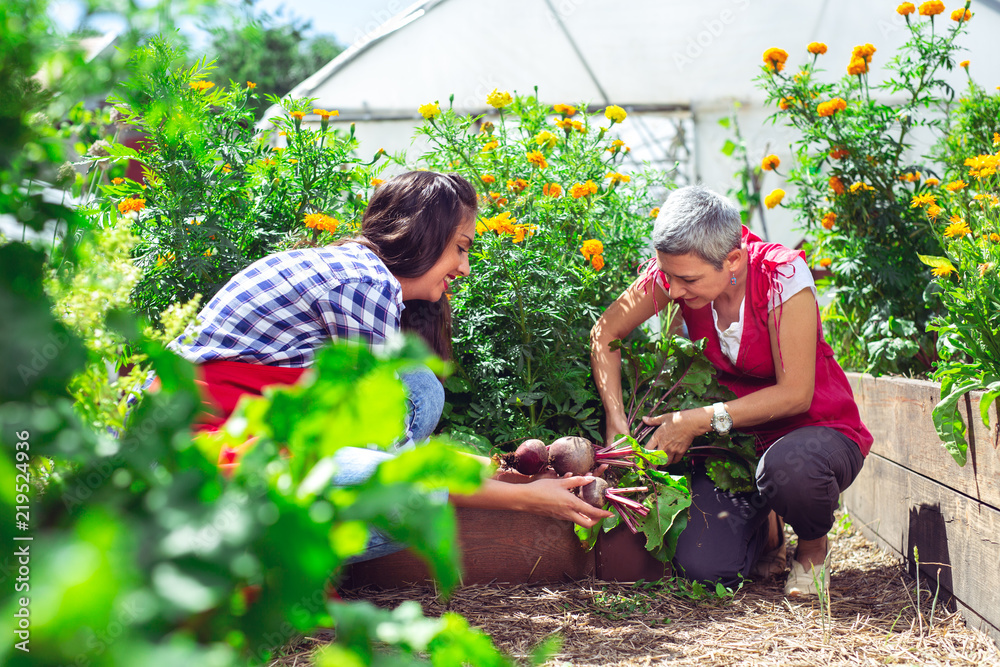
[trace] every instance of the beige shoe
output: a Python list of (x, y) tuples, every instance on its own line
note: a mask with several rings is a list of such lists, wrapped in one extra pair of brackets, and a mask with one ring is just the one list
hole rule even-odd
[(817, 586), (824, 592), (828, 592), (830, 587), (830, 578), (828, 565), (826, 561), (820, 566), (812, 565), (808, 569), (800, 562), (792, 559), (791, 570), (784, 588), (784, 595), (790, 597), (818, 595)]

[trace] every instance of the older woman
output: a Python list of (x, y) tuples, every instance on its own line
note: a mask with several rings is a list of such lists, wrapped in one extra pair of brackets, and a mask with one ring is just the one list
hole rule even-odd
[(828, 587), (826, 533), (831, 530), (840, 493), (854, 481), (872, 444), (872, 437), (861, 421), (849, 383), (822, 334), (814, 284), (802, 253), (760, 240), (741, 224), (739, 211), (728, 200), (702, 187), (692, 186), (674, 191), (663, 206), (654, 226), (655, 263), (608, 308), (592, 330), (592, 366), (606, 412), (608, 441), (629, 431), (621, 393), (620, 354), (609, 349), (608, 342), (627, 335), (669, 299), (677, 303), (691, 339), (707, 339), (706, 356), (716, 368), (718, 379), (738, 396), (729, 402), (644, 418), (645, 423), (657, 426), (647, 446), (668, 452), (671, 463), (680, 461), (696, 436), (713, 430), (725, 434), (731, 429), (755, 435), (762, 457), (756, 471), (757, 494), (728, 494), (717, 491), (702, 469), (694, 468), (691, 517), (678, 542), (675, 562), (689, 578), (731, 584), (750, 574), (770, 574), (785, 570), (783, 536), (777, 514), (791, 525), (800, 539), (785, 590), (786, 595), (816, 594), (816, 584)]

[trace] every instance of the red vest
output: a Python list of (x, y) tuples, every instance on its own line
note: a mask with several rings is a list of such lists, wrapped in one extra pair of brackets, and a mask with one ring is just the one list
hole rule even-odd
[[(804, 254), (773, 243), (766, 243), (743, 226), (743, 241), (748, 253), (748, 264), (742, 336), (736, 365), (722, 352), (710, 304), (698, 309), (690, 309), (681, 301), (681, 310), (691, 340), (707, 339), (705, 355), (716, 368), (719, 381), (740, 397), (777, 383), (767, 323), (769, 304), (778, 302), (781, 286), (775, 280), (775, 274), (780, 272), (786, 277), (795, 270), (790, 264), (796, 257)], [(831, 348), (824, 338), (817, 307), (817, 346), (814, 393), (808, 412), (737, 430), (755, 434), (758, 450), (762, 451), (789, 432), (805, 426), (825, 426), (837, 430), (859, 445), (862, 454), (867, 456), (874, 439), (862, 422), (847, 377), (835, 359)], [(774, 309), (778, 317), (778, 339), (780, 355), (780, 318), (781, 305)], [(661, 273), (657, 278), (662, 285), (664, 281)]]

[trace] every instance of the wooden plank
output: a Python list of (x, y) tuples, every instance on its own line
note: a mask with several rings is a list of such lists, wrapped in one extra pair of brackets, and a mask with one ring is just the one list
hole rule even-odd
[(905, 558), (912, 568), (914, 546), (918, 549), (921, 571), (934, 582), (939, 566), (941, 587), (955, 598), (966, 610), (965, 616), (970, 623), (989, 632), (995, 641), (1000, 642), (1000, 598), (995, 591), (1000, 579), (1000, 511), (961, 494), (935, 481), (913, 472), (877, 454), (870, 454), (858, 478), (844, 494), (844, 500), (853, 522), (876, 536), (879, 543)]
[[(570, 581), (594, 576), (595, 564), (593, 552), (586, 552), (576, 535), (571, 522), (547, 518), (522, 512), (457, 508), (458, 538), (463, 558), (463, 584), (505, 583), (510, 584)], [(341, 586), (346, 589), (369, 585), (390, 588), (427, 581), (429, 577), (428, 570), (422, 561), (409, 550), (349, 566)]]
[(1000, 436), (995, 405), (991, 410), (991, 429), (984, 428), (979, 411), (981, 392), (972, 393), (963, 408), (966, 425), (970, 425), (968, 463), (960, 468), (945, 449), (934, 429), (931, 413), (940, 396), (939, 384), (895, 377), (879, 377), (850, 373), (849, 377), (863, 421), (875, 437), (872, 452), (995, 508), (1000, 508)]

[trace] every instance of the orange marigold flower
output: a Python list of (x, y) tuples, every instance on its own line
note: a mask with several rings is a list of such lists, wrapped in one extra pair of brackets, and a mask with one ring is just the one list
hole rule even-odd
[(612, 124), (622, 122), (626, 119), (627, 113), (622, 107), (615, 105), (610, 105), (605, 110), (605, 117), (609, 119)]
[(481, 181), (485, 184), (490, 184), (495, 183), (496, 179), (493, 175), (489, 174), (485, 174), (481, 176)]
[(547, 168), (548, 164), (544, 155), (539, 151), (531, 151), (527, 153), (527, 161), (540, 169)]
[(948, 191), (955, 192), (964, 188), (969, 184), (961, 180), (957, 180), (949, 183), (944, 186)]
[(932, 274), (937, 277), (942, 277), (946, 276), (957, 271), (950, 263), (942, 266), (934, 267), (932, 270)]
[(499, 193), (494, 192), (490, 192), (489, 195), (498, 206), (503, 206), (507, 204), (508, 200)]
[(304, 113), (306, 112), (298, 111), (291, 111), (293, 112), (289, 112), (289, 116), (297, 120), (302, 120), (306, 114)]
[(580, 250), (585, 259), (589, 260), (593, 256), (602, 254), (604, 250), (603, 244), (600, 240), (592, 239), (584, 241)]
[(951, 20), (958, 22), (968, 22), (972, 17), (971, 11), (961, 8), (954, 10), (951, 14)]
[(788, 56), (787, 52), (779, 48), (772, 47), (766, 50), (763, 55), (763, 59), (766, 68), (770, 71), (775, 71), (779, 72), (784, 69), (784, 65), (787, 60)]
[(577, 113), (577, 109), (572, 106), (564, 104), (556, 104), (552, 106), (554, 112), (562, 115), (567, 117), (575, 115)]
[(189, 86), (193, 89), (199, 92), (203, 92), (214, 86), (214, 82), (207, 81), (201, 80), (203, 81), (194, 81), (189, 83)]
[(372, 178), (369, 184), (373, 187), (377, 187), (384, 183), (384, 180), (379, 178)]
[(779, 205), (785, 196), (785, 191), (781, 189), (775, 189), (765, 197), (764, 202), (768, 209), (772, 209)]
[(964, 221), (964, 220), (965, 219), (958, 215), (953, 215), (949, 217), (949, 222), (956, 223), (960, 223)]
[(819, 116), (824, 117), (831, 116), (837, 112), (846, 109), (846, 101), (838, 97), (832, 99), (829, 101), (821, 103), (817, 106), (817, 112)]
[(863, 58), (867, 61), (870, 61), (872, 56), (878, 50), (870, 43), (866, 43), (866, 44), (855, 46), (852, 52), (852, 58)]
[(828, 268), (832, 263), (832, 259), (830, 258), (823, 258), (819, 260), (819, 265), (824, 268)]
[[(1000, 146), (1000, 133), (994, 132), (993, 137), (993, 146)], [(997, 88), (1000, 89), (1000, 87)]]
[(499, 142), (494, 140), (487, 143), (483, 145), (482, 149), (484, 152), (493, 150), (499, 146)]
[(306, 227), (320, 231), (335, 232), (341, 221), (323, 213), (312, 213), (305, 216), (304, 223)]
[(919, 14), (922, 16), (932, 16), (942, 14), (945, 10), (944, 3), (940, 0), (928, 0), (927, 2), (923, 2), (919, 7)]
[(484, 219), (482, 223), (485, 229), (492, 231), (499, 235), (507, 234), (512, 235), (516, 235), (516, 218), (512, 218), (510, 211), (506, 211), (494, 217)]
[(923, 205), (935, 205), (937, 199), (936, 195), (930, 194), (919, 194), (913, 196), (911, 200), (910, 208), (916, 208)]
[(562, 129), (568, 134), (574, 127), (574, 123), (579, 121), (574, 121), (570, 119), (561, 119), (555, 121), (555, 125)]
[(257, 84), (251, 81), (247, 81), (246, 83), (246, 87), (251, 90), (256, 88)]
[(222, 173), (226, 173), (227, 174), (232, 172), (232, 168), (230, 164), (226, 162), (221, 168)]
[(960, 238), (972, 234), (972, 231), (966, 222), (963, 220), (959, 222), (953, 222), (948, 225), (943, 232), (944, 236), (951, 238), (956, 237)]
[(959, 65), (963, 68), (968, 69), (970, 64), (970, 60), (964, 60), (959, 63)]
[(825, 54), (827, 51), (827, 46), (825, 43), (815, 42), (811, 42), (807, 47), (808, 52), (815, 55)]
[(851, 193), (856, 193), (860, 191), (872, 191), (875, 189), (873, 187), (861, 181), (852, 184), (849, 189)]
[(996, 155), (979, 155), (965, 160), (963, 164), (969, 168), (969, 175), (980, 179), (984, 179), (995, 174), (1000, 167), (1000, 152)]
[(921, 174), (918, 172), (909, 172), (901, 175), (898, 179), (908, 182), (918, 182), (921, 178)]
[(850, 155), (850, 152), (846, 149), (842, 147), (834, 147), (830, 152), (830, 157), (837, 160), (841, 159)]
[(593, 180), (589, 180), (584, 183), (575, 183), (570, 189), (570, 194), (573, 198), (577, 199), (598, 193), (598, 186)]
[(328, 120), (332, 116), (339, 116), (339, 110), (327, 110), (319, 108), (314, 108), (312, 111), (313, 114), (320, 116), (322, 120)]
[(515, 180), (508, 180), (506, 183), (507, 189), (517, 194), (521, 193), (528, 186), (528, 182), (524, 179), (517, 179)]
[(499, 92), (497, 88), (487, 96), (487, 103), (495, 108), (500, 109), (505, 107), (512, 103), (513, 100), (509, 92), (505, 91)]
[(610, 146), (606, 149), (608, 152), (617, 153), (624, 145), (624, 141), (619, 139), (615, 139), (617, 140), (612, 141)]
[(434, 118), (442, 113), (437, 102), (433, 103), (427, 103), (418, 107), (418, 111), (424, 118), (429, 120)]
[(521, 243), (527, 235), (533, 235), (537, 228), (535, 225), (522, 224), (514, 224), (514, 234), (513, 243)]
[(606, 175), (606, 178), (611, 180), (612, 184), (625, 183), (630, 182), (630, 176), (616, 172), (611, 172)]
[(120, 202), (118, 206), (119, 212), (124, 215), (130, 212), (138, 212), (144, 209), (145, 207), (146, 200), (142, 198), (129, 197)]
[(940, 183), (939, 179), (932, 177), (927, 179), (926, 178), (925, 185), (928, 186), (935, 186), (940, 184)]
[(833, 212), (827, 212), (823, 217), (821, 223), (822, 227), (827, 230), (831, 230), (833, 227), (837, 219), (837, 214)]
[(867, 73), (869, 69), (868, 61), (862, 58), (852, 58), (847, 68), (848, 74), (853, 76)]
[(792, 106), (796, 102), (795, 98), (789, 97), (782, 97), (778, 104), (780, 110), (786, 110)]
[(837, 176), (833, 176), (828, 180), (829, 187), (833, 190), (835, 194), (840, 195), (844, 194), (845, 190), (845, 187), (841, 179)]
[(124, 183), (126, 179), (122, 178), (113, 178), (112, 180), (112, 184), (116, 185), (120, 185)]
[(916, 9), (913, 3), (908, 2), (904, 2), (898, 6), (896, 10), (898, 14), (906, 16), (907, 15), (914, 13)]
[(584, 126), (582, 122), (580, 121), (572, 121), (571, 125), (573, 129), (580, 132), (584, 132)]
[(761, 168), (766, 171), (771, 171), (775, 169), (780, 166), (780, 159), (776, 154), (771, 154), (763, 157), (761, 164)]
[(934, 205), (929, 205), (926, 211), (928, 217), (933, 219), (937, 217), (942, 211), (941, 207)]
[(657, 218), (660, 212), (660, 207), (654, 207), (650, 212), (649, 217), (653, 218)]
[(544, 196), (548, 196), (554, 198), (559, 198), (562, 194), (562, 187), (557, 183), (546, 183), (543, 187), (542, 191)]
[(989, 237), (990, 241), (1000, 243), (1000, 234), (995, 233), (991, 233)]
[(595, 271), (599, 271), (605, 266), (605, 262), (602, 254), (596, 254), (591, 259), (591, 265)]

